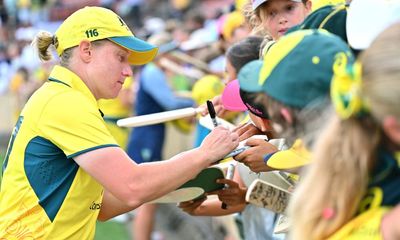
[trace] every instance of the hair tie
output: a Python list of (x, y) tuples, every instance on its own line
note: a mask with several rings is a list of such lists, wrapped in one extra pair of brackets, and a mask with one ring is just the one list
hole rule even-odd
[(336, 214), (335, 210), (331, 207), (326, 207), (328, 208), (324, 208), (322, 214), (323, 219), (329, 220), (333, 218)]
[(331, 97), (336, 110), (336, 111), (342, 119), (347, 119), (354, 116), (360, 116), (364, 113), (366, 109), (365, 104), (361, 96), (361, 88), (362, 84), (361, 73), (361, 63), (357, 62), (353, 64), (348, 64), (347, 57), (345, 53), (339, 53), (335, 61), (333, 68), (334, 75), (332, 80), (331, 87)]

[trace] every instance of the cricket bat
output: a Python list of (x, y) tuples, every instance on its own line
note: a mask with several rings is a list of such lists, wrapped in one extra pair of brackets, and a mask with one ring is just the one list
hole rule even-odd
[(257, 206), (265, 208), (277, 213), (284, 213), (289, 202), (290, 197), (291, 193), (286, 189), (281, 188), (272, 184), (259, 179), (257, 179), (249, 186), (246, 195), (246, 201)]
[(198, 108), (188, 107), (190, 108), (186, 108), (168, 111), (138, 116), (120, 119), (117, 121), (117, 125), (121, 127), (137, 127), (151, 125), (165, 122), (177, 119), (194, 116), (202, 111)]

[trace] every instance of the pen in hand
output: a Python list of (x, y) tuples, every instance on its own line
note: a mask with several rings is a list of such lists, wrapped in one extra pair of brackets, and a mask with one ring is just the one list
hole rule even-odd
[[(227, 171), (226, 178), (227, 179), (232, 180), (234, 173), (236, 162), (234, 163), (229, 164)], [(227, 209), (227, 204), (223, 202), (221, 205), (221, 209)], [(227, 184), (225, 184), (224, 189), (228, 188), (230, 186)]]
[(209, 100), (207, 100), (207, 106), (209, 114), (213, 123), (214, 127), (217, 127), (218, 125), (218, 123), (216, 119), (216, 114), (213, 103)]

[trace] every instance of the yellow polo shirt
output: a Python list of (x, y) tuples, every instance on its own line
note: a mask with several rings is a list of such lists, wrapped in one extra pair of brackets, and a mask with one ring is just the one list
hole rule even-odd
[(103, 187), (77, 165), (73, 158), (78, 155), (95, 149), (112, 146), (118, 146), (106, 127), (93, 95), (80, 78), (68, 69), (56, 65), (50, 74), (49, 81), (36, 91), (27, 103), (22, 111), (11, 137), (2, 170), (3, 178), (0, 190), (0, 239), (93, 239), (95, 230), (95, 223), (101, 207), (103, 194)]

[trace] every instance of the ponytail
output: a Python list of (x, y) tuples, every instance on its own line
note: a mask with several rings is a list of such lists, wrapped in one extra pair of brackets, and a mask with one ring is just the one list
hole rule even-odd
[(32, 43), (33, 46), (37, 48), (39, 59), (43, 61), (48, 61), (52, 59), (52, 57), (51, 53), (49, 49), (50, 45), (55, 45), (55, 43), (53, 35), (51, 33), (44, 31), (40, 31), (36, 36)]
[(362, 118), (364, 119), (353, 118), (342, 120), (335, 116), (330, 122), (321, 137), (315, 146), (312, 164), (309, 167), (305, 176), (300, 183), (291, 202), (289, 209), (289, 213), (292, 220), (291, 238), (298, 240), (316, 240), (325, 239), (336, 231), (351, 219), (356, 213), (360, 202), (367, 188), (370, 170), (376, 157), (375, 155), (382, 136), (379, 125), (370, 118)]

